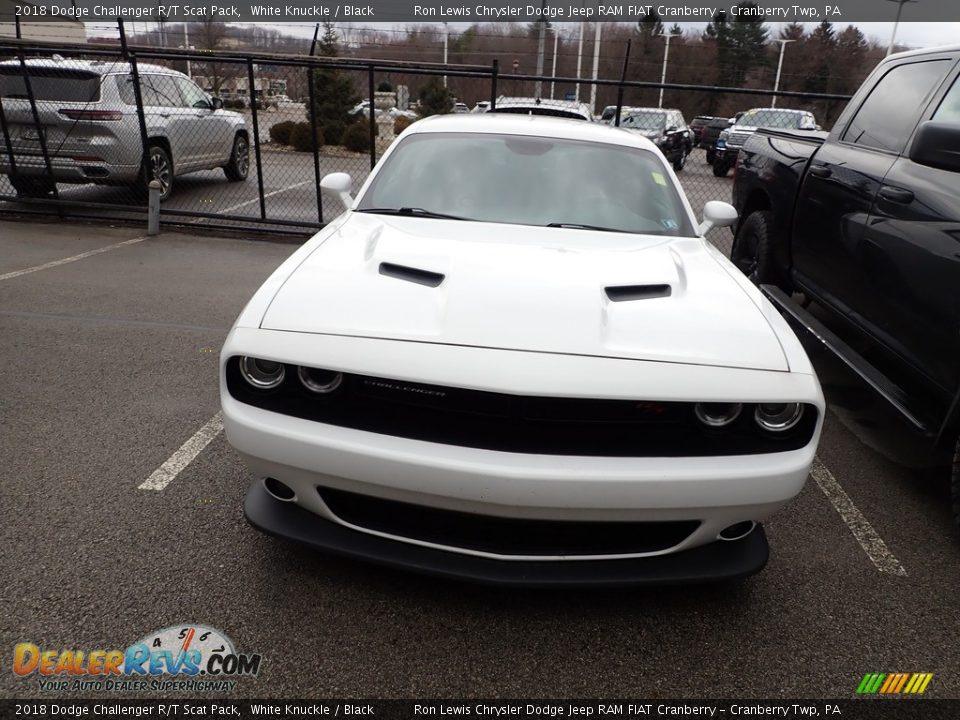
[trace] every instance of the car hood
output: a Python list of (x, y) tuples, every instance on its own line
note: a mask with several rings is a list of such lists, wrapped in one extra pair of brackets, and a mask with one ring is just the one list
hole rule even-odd
[(287, 278), (273, 298), (260, 324), (265, 329), (520, 350), (784, 371), (789, 369), (778, 339), (753, 300), (698, 238), (669, 238), (590, 231), (351, 213)]

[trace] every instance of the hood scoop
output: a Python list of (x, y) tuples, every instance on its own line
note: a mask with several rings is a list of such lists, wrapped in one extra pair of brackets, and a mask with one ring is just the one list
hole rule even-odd
[(609, 286), (605, 288), (606, 295), (610, 301), (617, 302), (623, 302), (668, 297), (672, 295), (672, 289), (670, 284), (648, 284), (646, 285), (635, 285)]
[(379, 274), (401, 280), (434, 288), (439, 286), (445, 278), (445, 275), (417, 268), (392, 263), (382, 262), (379, 267)]

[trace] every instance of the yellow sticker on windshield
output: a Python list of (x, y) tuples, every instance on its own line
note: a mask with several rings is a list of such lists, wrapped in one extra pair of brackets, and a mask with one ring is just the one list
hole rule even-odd
[(652, 176), (655, 182), (660, 185), (665, 186), (667, 185), (665, 177), (661, 173), (657, 172), (651, 172)]

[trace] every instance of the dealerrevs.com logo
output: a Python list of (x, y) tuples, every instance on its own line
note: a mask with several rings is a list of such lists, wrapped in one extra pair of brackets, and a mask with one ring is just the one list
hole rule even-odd
[(142, 691), (229, 692), (235, 688), (239, 678), (257, 676), (263, 658), (258, 654), (239, 653), (230, 639), (219, 630), (199, 624), (184, 624), (168, 627), (148, 635), (124, 649), (46, 649), (29, 642), (19, 643), (14, 647), (13, 670), (18, 677), (36, 677), (41, 691), (58, 692), (121, 692)]

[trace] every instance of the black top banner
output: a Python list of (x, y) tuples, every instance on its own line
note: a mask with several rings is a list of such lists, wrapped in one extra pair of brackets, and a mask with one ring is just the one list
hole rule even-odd
[(31, 0), (27, 2), (0, 0), (0, 22), (16, 17), (26, 22), (63, 21), (103, 22), (121, 19), (133, 21), (172, 22), (208, 21), (231, 22), (403, 22), (529, 22), (544, 19), (554, 22), (636, 22), (655, 15), (664, 22), (711, 22), (725, 12), (728, 19), (750, 18), (773, 22), (893, 22), (897, 17), (904, 22), (929, 22), (960, 21), (960, 4), (954, 0), (845, 0), (781, 2), (726, 2), (661, 0), (653, 3), (586, 0), (496, 0), (492, 2), (469, 0), (243, 0)]

